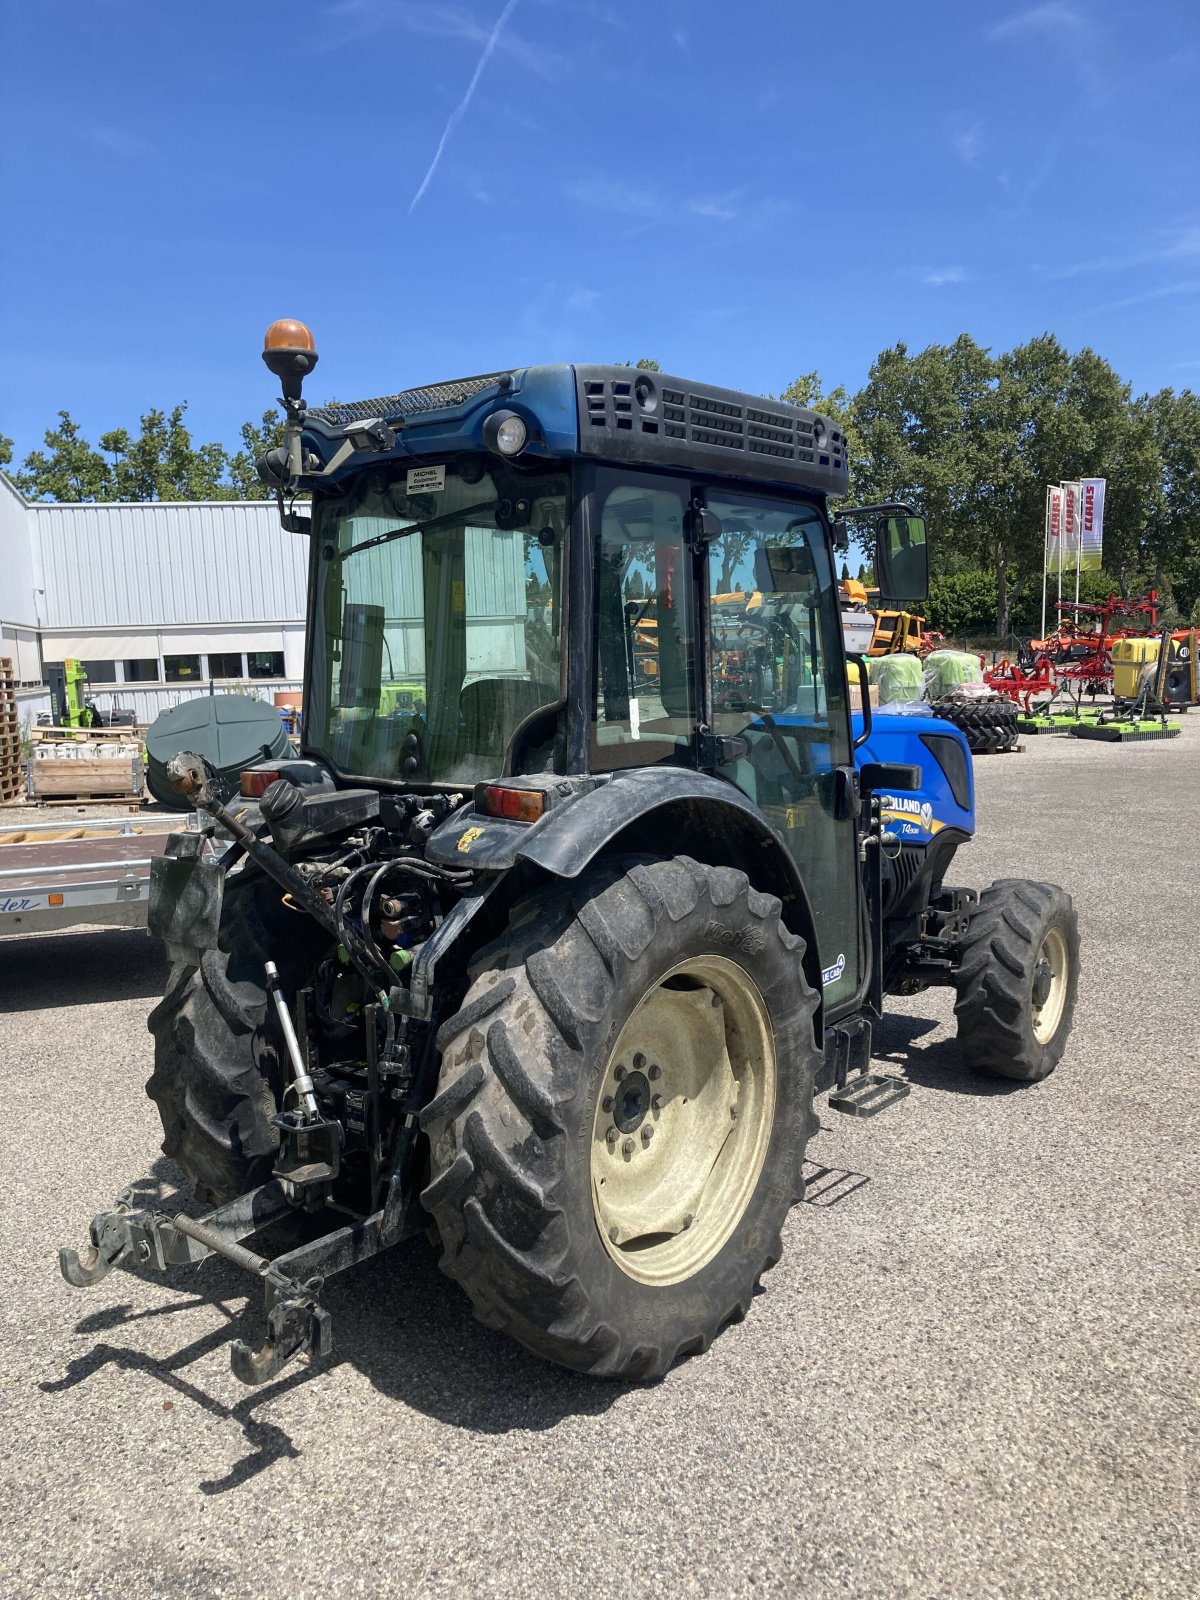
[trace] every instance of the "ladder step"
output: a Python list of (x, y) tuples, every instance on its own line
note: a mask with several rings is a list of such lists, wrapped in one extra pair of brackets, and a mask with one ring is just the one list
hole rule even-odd
[(884, 1074), (863, 1073), (846, 1084), (844, 1088), (831, 1092), (828, 1102), (831, 1108), (848, 1115), (859, 1117), (872, 1117), (909, 1095), (911, 1086), (903, 1079)]

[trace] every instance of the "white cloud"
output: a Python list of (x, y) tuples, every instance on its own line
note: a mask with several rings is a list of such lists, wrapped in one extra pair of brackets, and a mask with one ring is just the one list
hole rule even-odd
[(967, 272), (961, 267), (954, 265), (948, 265), (934, 268), (917, 269), (916, 274), (917, 280), (926, 286), (939, 287), (964, 283), (970, 281)]
[(949, 142), (956, 156), (967, 166), (977, 166), (983, 143), (984, 124), (981, 119), (968, 124), (960, 123), (952, 125), (949, 134)]
[(1069, 316), (1094, 317), (1181, 295), (1194, 296), (1200, 301), (1200, 280), (1192, 279), (1162, 286), (1075, 312), (1067, 312)]
[[(324, 13), (328, 27), (323, 47), (332, 48), (361, 41), (395, 27), (420, 37), (458, 41), (485, 49), (495, 28), (482, 22), (468, 7), (448, 0), (391, 0), (387, 5), (378, 0), (335, 0)], [(519, 67), (547, 80), (558, 81), (566, 67), (565, 57), (513, 30), (507, 28), (492, 47)]]
[(503, 31), (519, 0), (506, 0), (504, 8), (487, 38), (464, 96), (452, 111), (445, 125), (432, 160), (418, 188), (409, 204), (408, 212), (410, 216), (427, 190), (440, 162), (444, 150), (452, 133), (465, 114), (473, 98), (484, 70), (502, 35)]
[(1068, 279), (1080, 276), (1123, 271), (1145, 266), (1200, 259), (1200, 225), (1193, 224), (1166, 230), (1156, 230), (1143, 248), (1111, 254), (1101, 255), (1049, 269), (1047, 275), (1055, 279)]
[(1085, 86), (1095, 95), (1104, 89), (1104, 78), (1099, 64), (1097, 31), (1090, 16), (1080, 8), (1060, 0), (1049, 1), (1014, 13), (993, 24), (986, 32), (987, 39), (994, 43), (1040, 39), (1066, 57)]
[(786, 202), (770, 196), (750, 197), (739, 191), (711, 194), (673, 196), (618, 178), (591, 178), (576, 180), (566, 186), (569, 199), (593, 210), (610, 212), (647, 222), (685, 216), (709, 221), (728, 222), (740, 220), (750, 225), (770, 219), (786, 207)]
[(1048, 2), (1014, 13), (994, 24), (987, 31), (987, 37), (994, 41), (1034, 34), (1057, 40), (1077, 40), (1092, 33), (1091, 21), (1078, 9), (1060, 0), (1048, 0)]
[(126, 161), (140, 161), (153, 153), (153, 148), (147, 141), (125, 130), (107, 125), (96, 125), (84, 129), (84, 135), (88, 141), (114, 156)]

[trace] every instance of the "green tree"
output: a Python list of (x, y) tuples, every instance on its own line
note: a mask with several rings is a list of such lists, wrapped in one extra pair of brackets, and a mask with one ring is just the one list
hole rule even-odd
[(843, 385), (826, 390), (817, 371), (810, 371), (799, 376), (778, 395), (768, 397), (818, 412), (844, 433), (847, 441), (847, 461), (850, 471), (850, 485), (849, 494), (852, 499), (857, 497), (856, 471), (860, 465), (851, 398)]
[(207, 500), (233, 498), (235, 492), (226, 480), (227, 457), (224, 447), (216, 443), (195, 446), (184, 420), (186, 404), (177, 404), (169, 414), (155, 408), (141, 417), (141, 433), (134, 439), (122, 428), (100, 436), (100, 449), (113, 456), (113, 498), (138, 501)]
[(27, 498), (70, 502), (112, 499), (112, 472), (108, 462), (87, 441), (67, 411), (59, 411), (59, 427), (47, 430), (44, 436), (45, 451), (34, 451), (27, 456), (20, 470), (12, 474), (14, 483)]
[(0, 435), (0, 469), (6, 466), (12, 461), (13, 447), (13, 441), (5, 436)]
[(181, 403), (168, 412), (153, 408), (142, 416), (137, 434), (120, 427), (99, 435), (98, 448), (92, 447), (68, 412), (59, 412), (59, 425), (44, 435), (45, 450), (31, 452), (12, 479), (28, 498), (61, 501), (152, 501), (258, 499), (266, 494), (255, 469), (258, 456), (283, 440), (283, 422), (268, 411), (259, 423), (245, 422), (240, 429), (241, 449), (232, 454), (217, 442), (195, 444), (185, 421), (186, 405)]
[(266, 492), (257, 472), (257, 461), (267, 450), (284, 445), (285, 421), (277, 410), (266, 410), (258, 426), (251, 422), (244, 423), (239, 431), (243, 448), (228, 458), (229, 479), (239, 499), (260, 499)]
[(1189, 617), (1200, 598), (1200, 397), (1188, 389), (1179, 394), (1168, 388), (1138, 402), (1152, 432), (1159, 468), (1157, 492), (1148, 507), (1141, 552), (1147, 577), (1160, 589), (1169, 584), (1177, 611)]

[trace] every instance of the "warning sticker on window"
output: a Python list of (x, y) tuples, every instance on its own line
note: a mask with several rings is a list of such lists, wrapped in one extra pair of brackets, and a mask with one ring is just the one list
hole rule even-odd
[(442, 491), (445, 487), (445, 465), (413, 467), (408, 471), (406, 486), (408, 493)]

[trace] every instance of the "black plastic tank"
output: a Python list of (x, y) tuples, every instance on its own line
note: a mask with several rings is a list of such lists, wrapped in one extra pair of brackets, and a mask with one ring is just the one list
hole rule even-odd
[(166, 775), (166, 765), (175, 754), (185, 750), (203, 756), (226, 778), (235, 794), (240, 788), (240, 774), (244, 768), (258, 762), (289, 755), (291, 747), (278, 710), (268, 703), (243, 695), (216, 695), (190, 699), (161, 714), (149, 728), (145, 742), (147, 759), (146, 780), (151, 795), (164, 806), (182, 812), (194, 809), (191, 803), (173, 791)]

